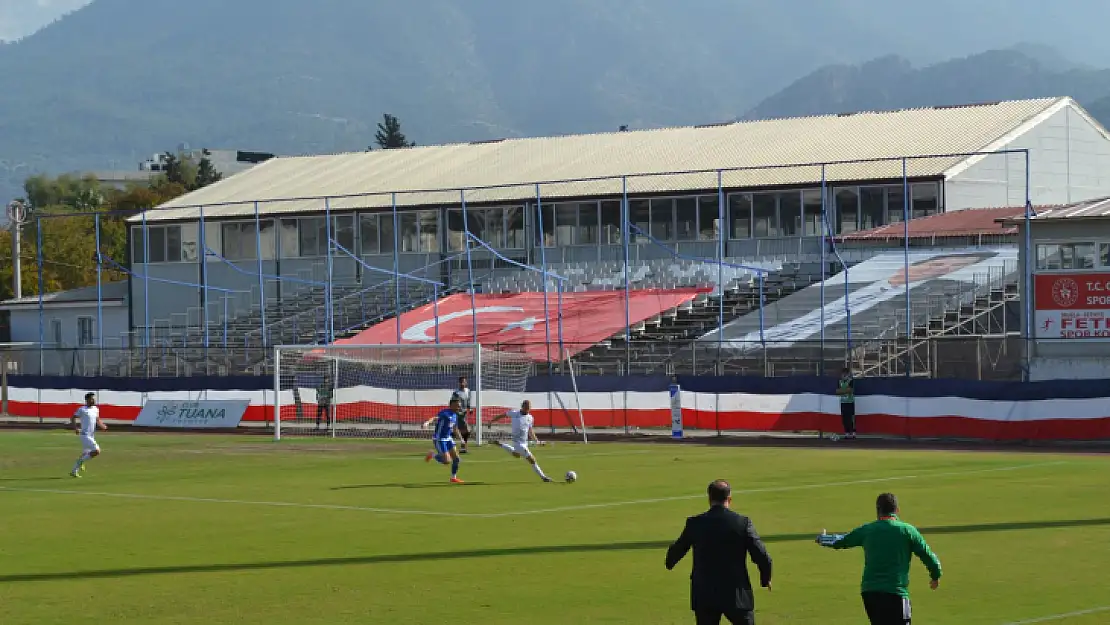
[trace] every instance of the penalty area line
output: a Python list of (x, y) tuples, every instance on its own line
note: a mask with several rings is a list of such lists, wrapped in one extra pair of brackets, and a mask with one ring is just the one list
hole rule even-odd
[(1027, 620), (1017, 621), (1004, 624), (1006, 625), (1033, 625), (1058, 621), (1070, 618), (1095, 614), (1106, 612), (1110, 612), (1110, 605), (1100, 607), (1077, 611), (1052, 615)]
[[(496, 513), (473, 513), (430, 510), (382, 508), (351, 505), (232, 499), (74, 490), (12, 487), (0, 486), (0, 492), (12, 492), (63, 495), (171, 502), (223, 504), (250, 506), (362, 512), (382, 514), (485, 519), (580, 511), (686, 500), (700, 499), (705, 496), (701, 494), (588, 504)], [(971, 470), (924, 473), (910, 475), (751, 489), (733, 491), (737, 494), (757, 494), (795, 491), (953, 476), (961, 476), (1001, 472), (1066, 464), (1066, 461), (1060, 461)]]

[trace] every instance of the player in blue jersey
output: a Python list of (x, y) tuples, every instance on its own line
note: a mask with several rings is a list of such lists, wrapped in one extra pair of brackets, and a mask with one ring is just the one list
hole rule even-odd
[(429, 461), (434, 459), (441, 464), (451, 464), (451, 482), (458, 484), (464, 483), (457, 476), (460, 463), (460, 457), (455, 444), (455, 436), (459, 435), (458, 424), (460, 418), (461, 404), (459, 399), (453, 397), (450, 401), (448, 408), (442, 410), (434, 417), (425, 422), (422, 427), (426, 429), (435, 422), (435, 428), (433, 434), (434, 451), (428, 453), (424, 460)]

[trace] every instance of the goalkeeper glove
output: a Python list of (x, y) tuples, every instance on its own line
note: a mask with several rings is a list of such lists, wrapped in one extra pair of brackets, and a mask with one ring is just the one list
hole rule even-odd
[(817, 537), (816, 542), (820, 545), (826, 547), (832, 547), (839, 541), (844, 538), (845, 534), (829, 534), (822, 530), (822, 534)]

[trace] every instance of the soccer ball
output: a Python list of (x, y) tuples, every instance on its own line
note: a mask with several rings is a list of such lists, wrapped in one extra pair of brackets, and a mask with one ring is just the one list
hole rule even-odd
[(577, 476), (576, 472), (572, 471), (567, 471), (565, 475), (565, 481), (568, 483), (572, 483), (577, 480)]

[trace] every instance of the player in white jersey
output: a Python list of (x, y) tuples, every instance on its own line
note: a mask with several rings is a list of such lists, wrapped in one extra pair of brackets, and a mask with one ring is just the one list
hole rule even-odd
[(82, 452), (69, 475), (76, 478), (83, 476), (85, 469), (84, 465), (89, 459), (99, 456), (101, 452), (94, 435), (97, 429), (106, 431), (107, 427), (99, 417), (99, 409), (96, 403), (95, 394), (90, 392), (85, 395), (85, 405), (80, 407), (71, 418), (71, 422), (82, 442)]
[(473, 411), (472, 404), (472, 395), (468, 385), (468, 379), (464, 376), (458, 377), (458, 388), (451, 394), (451, 400), (457, 400), (460, 405), (459, 417), (457, 425), (462, 441), (460, 452), (464, 454), (468, 453), (468, 444), (470, 437), (470, 430), (468, 422), (468, 418)]
[(534, 431), (534, 419), (530, 412), (530, 401), (524, 399), (519, 410), (510, 410), (503, 414), (493, 418), (490, 422), (490, 425), (504, 419), (510, 419), (512, 428), (512, 445), (498, 442), (502, 448), (515, 457), (526, 459), (531, 465), (534, 472), (545, 482), (554, 481), (546, 475), (540, 467), (536, 459), (528, 447), (529, 441), (539, 443)]

